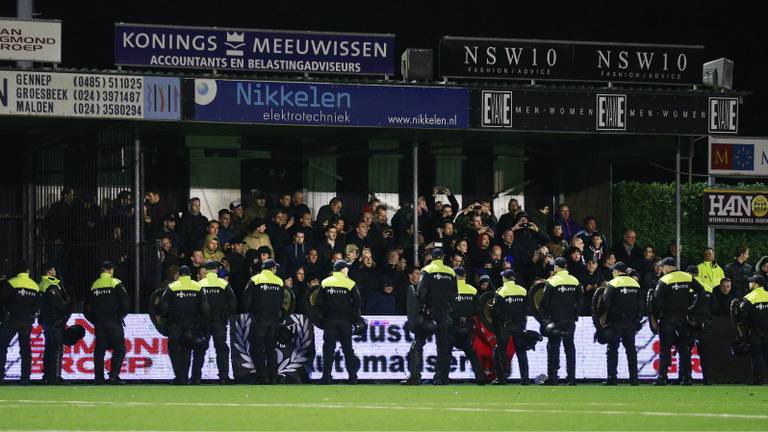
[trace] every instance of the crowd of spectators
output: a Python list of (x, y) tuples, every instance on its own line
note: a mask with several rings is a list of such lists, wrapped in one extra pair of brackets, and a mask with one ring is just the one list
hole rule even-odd
[[(620, 260), (631, 267), (642, 288), (647, 290), (655, 286), (661, 275), (660, 259), (677, 254), (673, 244), (661, 255), (653, 246), (639, 246), (634, 230), (626, 230), (621, 241), (609, 248), (607, 236), (599, 230), (599, 221), (590, 215), (575, 221), (568, 204), (560, 204), (554, 213), (547, 202), (537, 203), (529, 214), (514, 197), (508, 201), (507, 212), (496, 218), (490, 201), (473, 202), (462, 207), (448, 188), (434, 187), (431, 194), (422, 195), (416, 204), (407, 203), (396, 209), (374, 197), (361, 208), (348, 211), (337, 196), (314, 212), (304, 202), (304, 194), (300, 191), (279, 194), (273, 202), (265, 193), (256, 193), (245, 207), (240, 199), (233, 201), (212, 220), (201, 214), (199, 198), (191, 198), (184, 212), (176, 212), (154, 191), (147, 192), (144, 205), (144, 240), (157, 240), (164, 285), (175, 279), (179, 266), (187, 264), (196, 274), (209, 259), (222, 263), (221, 276), (228, 279), (235, 290), (240, 291), (265, 259), (275, 259), (280, 265), (279, 274), (297, 295), (299, 312), (305, 307), (307, 293), (330, 274), (333, 262), (342, 259), (351, 264), (350, 276), (359, 285), (365, 314), (405, 315), (407, 287), (418, 282), (419, 270), (413, 255), (414, 214), (418, 219), (418, 265), (426, 265), (432, 248), (441, 247), (446, 253), (446, 263), (454, 267), (461, 266), (467, 270), (467, 281), (477, 287), (480, 294), (501, 286), (501, 272), (512, 268), (520, 285), (528, 287), (536, 280), (546, 278), (552, 273), (554, 259), (562, 256), (568, 260), (568, 271), (580, 280), (587, 296), (583, 313), (588, 314), (595, 289), (610, 280), (614, 264)], [(131, 194), (122, 192), (108, 209), (99, 209), (95, 202), (74, 203), (72, 189), (65, 189), (60, 201), (52, 206), (46, 218), (48, 244), (70, 243), (75, 232), (83, 239), (126, 241), (133, 215)], [(723, 268), (717, 263), (712, 248), (705, 251), (698, 269), (715, 287), (713, 295), (716, 314), (727, 314), (729, 300), (743, 295), (748, 291), (746, 277), (751, 271), (748, 248), (742, 247), (733, 261)], [(768, 274), (768, 257), (757, 265), (757, 271)], [(435, 196), (446, 196), (446, 202), (436, 201)], [(682, 262), (679, 267), (685, 271), (688, 263)]]

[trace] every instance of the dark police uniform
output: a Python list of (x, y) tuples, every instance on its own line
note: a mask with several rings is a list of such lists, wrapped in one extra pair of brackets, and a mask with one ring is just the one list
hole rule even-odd
[(324, 318), (323, 349), (323, 375), (320, 383), (324, 384), (331, 383), (336, 343), (341, 344), (350, 383), (356, 383), (358, 370), (360, 365), (352, 347), (352, 323), (360, 318), (361, 297), (355, 282), (343, 273), (339, 265), (334, 265), (335, 270), (330, 277), (322, 279), (318, 302)]
[(414, 335), (414, 339), (409, 349), (407, 356), (409, 377), (400, 383), (404, 385), (421, 385), (421, 375), (423, 368), (423, 348), (430, 333), (425, 331), (422, 324), (429, 319), (426, 315), (426, 312), (418, 298), (417, 291), (417, 286), (410, 284), (407, 289), (407, 307), (409, 314), (408, 328)]
[(123, 318), (128, 314), (129, 302), (127, 294), (120, 280), (114, 277), (108, 272), (103, 272), (97, 280), (93, 282), (86, 299), (87, 307), (86, 318), (94, 324), (95, 338), (94, 365), (95, 383), (102, 383), (104, 379), (104, 357), (107, 349), (113, 349), (110, 372), (110, 382), (119, 384), (119, 375), (126, 352), (124, 337)]
[(507, 345), (510, 336), (512, 337), (520, 371), (522, 385), (529, 385), (529, 370), (526, 347), (524, 340), (527, 321), (527, 291), (522, 286), (518, 285), (512, 280), (506, 280), (503, 285), (495, 292), (492, 309), (493, 323), (497, 342), (494, 352), (494, 362), (496, 370), (497, 380), (495, 384), (505, 384), (509, 375), (510, 367), (506, 357)]
[(198, 282), (206, 296), (209, 306), (208, 335), (205, 339), (205, 349), (197, 349), (193, 351), (192, 380), (198, 383), (202, 376), (202, 371), (208, 346), (212, 336), (216, 355), (216, 360), (220, 384), (226, 384), (229, 379), (229, 348), (227, 344), (227, 324), (229, 315), (236, 312), (237, 308), (236, 296), (228, 281), (217, 276), (215, 269), (210, 269), (205, 278)]
[[(199, 336), (200, 328), (209, 321), (209, 307), (206, 295), (199, 283), (192, 280), (188, 274), (180, 275), (178, 280), (170, 284), (162, 294), (159, 306), (160, 312), (167, 315), (169, 324), (168, 331), (168, 340), (169, 356), (173, 367), (175, 378), (174, 383), (182, 385), (188, 383), (189, 375), (190, 359), (192, 348), (189, 342), (189, 338)], [(188, 269), (183, 273), (189, 273)]]
[(38, 309), (40, 296), (39, 287), (29, 276), (28, 272), (19, 272), (16, 277), (4, 281), (0, 287), (0, 304), (2, 315), (0, 319), (0, 382), (4, 379), (7, 354), (7, 350), (14, 336), (18, 334), (19, 347), (21, 360), (21, 372), (20, 381), (23, 385), (29, 383), (31, 372), (31, 353), (30, 338), (32, 326)]
[(458, 280), (457, 285), (458, 294), (455, 299), (452, 320), (452, 346), (460, 349), (464, 352), (472, 367), (477, 383), (481, 385), (486, 382), (485, 372), (472, 345), (474, 326), (474, 318), (476, 314), (477, 306), (477, 289), (466, 283), (463, 277)]
[(679, 358), (679, 370), (680, 384), (691, 385), (691, 335), (690, 326), (687, 319), (689, 309), (693, 304), (694, 297), (701, 288), (699, 284), (694, 284), (692, 276), (686, 272), (678, 271), (673, 271), (662, 277), (655, 288), (653, 299), (654, 303), (654, 309), (658, 315), (659, 325), (660, 353), (659, 374), (656, 385), (665, 385), (667, 381), (667, 375), (671, 362), (671, 346), (676, 346)]
[(68, 293), (63, 287), (60, 280), (55, 277), (46, 275), (42, 277), (39, 286), (42, 299), (39, 320), (43, 328), (45, 343), (43, 360), (44, 368), (43, 381), (48, 384), (58, 384), (61, 380), (61, 363), (63, 351), (63, 334), (68, 320), (71, 314), (71, 303)]
[(440, 259), (436, 259), (422, 269), (417, 291), (419, 299), (425, 306), (427, 315), (435, 321), (436, 327), (435, 339), (437, 348), (437, 362), (433, 384), (442, 385), (448, 384), (448, 379), (451, 363), (452, 352), (451, 339), (451, 320), (455, 300), (458, 294), (458, 287), (455, 273), (452, 268), (446, 266)]
[(244, 300), (246, 311), (252, 315), (253, 321), (251, 332), (252, 336), (252, 354), (255, 364), (258, 382), (273, 384), (277, 382), (277, 333), (281, 317), (282, 306), (284, 299), (284, 284), (282, 279), (275, 274), (273, 269), (265, 269), (253, 276), (246, 287)]
[(583, 292), (578, 280), (565, 270), (561, 270), (548, 279), (544, 288), (540, 309), (543, 319), (557, 325), (561, 333), (556, 335), (552, 334), (548, 335), (547, 351), (548, 355), (548, 377), (547, 384), (557, 384), (557, 376), (560, 365), (560, 346), (562, 342), (566, 356), (567, 381), (569, 385), (575, 385), (575, 371), (576, 363), (574, 339), (575, 325), (583, 299)]
[[(741, 318), (746, 324), (749, 329), (750, 352), (752, 361), (753, 374), (752, 383), (760, 386), (763, 382), (763, 362), (768, 363), (768, 293), (763, 286), (756, 286), (743, 299), (741, 307)], [(764, 280), (760, 284), (765, 285)]]
[(710, 385), (710, 367), (709, 362), (710, 356), (708, 352), (709, 346), (705, 341), (706, 335), (710, 327), (709, 325), (712, 319), (712, 296), (713, 286), (700, 276), (698, 276), (698, 270), (692, 271), (693, 280), (693, 284), (697, 286), (694, 291), (698, 293), (694, 299), (694, 303), (689, 312), (689, 322), (693, 324), (692, 332), (692, 340), (696, 345), (699, 357), (703, 380), (702, 381), (705, 385)]
[(636, 280), (625, 274), (617, 276), (608, 283), (603, 294), (604, 307), (607, 312), (607, 324), (613, 327), (613, 336), (607, 343), (607, 379), (606, 384), (613, 385), (617, 383), (618, 354), (619, 343), (623, 344), (627, 358), (630, 381), (632, 385), (638, 385), (638, 376), (637, 353), (635, 345), (635, 338), (644, 308), (644, 301), (640, 286)]

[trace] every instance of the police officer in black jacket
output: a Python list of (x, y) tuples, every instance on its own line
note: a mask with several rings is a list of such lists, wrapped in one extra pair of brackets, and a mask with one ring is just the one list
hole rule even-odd
[(44, 273), (39, 284), (40, 291), (42, 298), (39, 320), (43, 328), (45, 343), (43, 362), (43, 382), (50, 385), (61, 384), (61, 363), (63, 351), (63, 334), (68, 320), (71, 314), (71, 306), (70, 297), (57, 277), (57, 271), (54, 265), (46, 264), (43, 268)]
[(671, 256), (662, 260), (662, 270), (665, 275), (659, 280), (653, 296), (654, 308), (659, 320), (660, 357), (659, 372), (655, 385), (663, 386), (667, 384), (667, 375), (671, 362), (671, 347), (675, 345), (679, 358), (679, 381), (681, 385), (692, 385), (691, 372), (691, 331), (687, 319), (689, 311), (694, 304), (694, 298), (704, 298), (698, 295), (701, 285), (693, 283), (693, 277), (686, 272), (678, 271), (676, 261)]
[(442, 260), (444, 256), (442, 249), (437, 248), (432, 251), (432, 261), (422, 269), (421, 276), (417, 290), (419, 300), (423, 303), (429, 317), (435, 321), (436, 327), (435, 339), (437, 347), (437, 363), (433, 380), (433, 385), (448, 385), (448, 381), (452, 354), (451, 337), (451, 318), (453, 314), (453, 308), (458, 292), (458, 287), (455, 273), (452, 268), (444, 264)]
[(7, 350), (13, 337), (18, 334), (19, 347), (21, 360), (21, 369), (20, 384), (25, 385), (29, 384), (31, 371), (31, 353), (30, 338), (32, 326), (39, 307), (40, 292), (39, 287), (29, 276), (29, 270), (25, 262), (19, 262), (15, 269), (16, 276), (10, 279), (4, 280), (0, 284), (0, 383), (4, 379), (6, 362)]
[(478, 304), (476, 288), (466, 283), (466, 270), (462, 267), (457, 267), (453, 269), (457, 279), (458, 294), (456, 298), (453, 310), (451, 335), (452, 339), (452, 346), (461, 349), (465, 354), (470, 363), (475, 374), (476, 383), (479, 385), (484, 385), (486, 381), (486, 375), (484, 370), (480, 363), (477, 355), (472, 346), (475, 318)]
[(547, 280), (543, 293), (540, 309), (541, 314), (546, 323), (542, 332), (548, 337), (547, 351), (548, 355), (548, 377), (544, 385), (557, 385), (561, 342), (564, 348), (566, 357), (567, 381), (569, 385), (576, 385), (575, 369), (576, 363), (574, 339), (575, 325), (583, 300), (583, 291), (578, 279), (568, 273), (566, 259), (561, 257), (555, 260), (555, 274)]
[(751, 385), (763, 385), (763, 377), (764, 363), (768, 363), (768, 293), (765, 289), (766, 285), (766, 281), (764, 276), (758, 274), (747, 279), (750, 284), (751, 290), (744, 298), (740, 305), (738, 315), (738, 320), (744, 324), (748, 330), (748, 337), (752, 362), (752, 367), (753, 375)]
[(494, 350), (494, 361), (497, 377), (492, 384), (497, 385), (505, 385), (510, 371), (510, 365), (506, 358), (507, 344), (511, 336), (513, 340), (521, 377), (521, 385), (529, 385), (529, 367), (527, 357), (525, 334), (527, 319), (527, 291), (521, 286), (515, 283), (514, 270), (507, 270), (502, 273), (504, 283), (495, 293), (492, 307), (493, 329), (496, 336), (497, 344)]
[(169, 356), (173, 367), (175, 378), (172, 384), (181, 385), (186, 385), (189, 381), (190, 358), (192, 349), (201, 348), (205, 339), (201, 337), (202, 327), (206, 325), (209, 319), (209, 306), (206, 295), (199, 283), (191, 279), (191, 269), (187, 266), (181, 266), (179, 270), (179, 279), (168, 286), (161, 296), (157, 311), (162, 315), (166, 315), (169, 321), (168, 334), (168, 340)]
[(277, 384), (277, 333), (280, 323), (283, 302), (285, 297), (283, 280), (276, 275), (279, 265), (273, 260), (269, 259), (263, 263), (261, 272), (253, 276), (246, 287), (244, 303), (246, 311), (251, 314), (253, 323), (251, 329), (253, 350), (252, 354), (257, 372), (256, 384)]
[(639, 384), (638, 377), (637, 352), (635, 346), (635, 338), (644, 310), (644, 300), (639, 283), (633, 278), (627, 275), (628, 267), (624, 262), (618, 262), (614, 265), (613, 274), (614, 278), (609, 281), (603, 293), (603, 300), (604, 308), (607, 312), (607, 326), (610, 326), (612, 336), (607, 344), (607, 376), (606, 385), (617, 385), (618, 350), (620, 342), (625, 348), (631, 385), (635, 386)]
[(95, 384), (104, 384), (104, 361), (106, 349), (112, 349), (112, 354), (109, 384), (123, 384), (119, 377), (124, 357), (126, 353), (124, 337), (123, 320), (129, 309), (129, 300), (125, 289), (121, 281), (113, 276), (115, 267), (110, 261), (105, 261), (101, 266), (100, 276), (92, 285), (86, 299), (86, 318), (94, 324), (95, 336), (94, 365)]
[(207, 325), (208, 335), (205, 339), (205, 348), (194, 350), (192, 368), (192, 384), (199, 384), (201, 379), (205, 356), (211, 337), (213, 338), (216, 355), (216, 360), (219, 377), (219, 384), (227, 384), (231, 382), (229, 378), (229, 348), (227, 344), (227, 324), (229, 316), (237, 311), (237, 302), (235, 294), (227, 280), (218, 277), (217, 272), (220, 265), (218, 261), (207, 261), (204, 265), (207, 273), (202, 280), (198, 281), (209, 303), (209, 318)]
[(348, 376), (348, 383), (357, 384), (357, 374), (360, 364), (354, 352), (352, 344), (352, 324), (361, 318), (361, 299), (359, 291), (355, 282), (347, 276), (348, 270), (348, 264), (343, 261), (336, 261), (333, 266), (333, 272), (330, 277), (323, 279), (319, 293), (318, 302), (324, 321), (323, 346), (323, 374), (319, 384), (330, 384), (332, 380), (332, 370), (334, 361), (336, 342), (341, 344)]

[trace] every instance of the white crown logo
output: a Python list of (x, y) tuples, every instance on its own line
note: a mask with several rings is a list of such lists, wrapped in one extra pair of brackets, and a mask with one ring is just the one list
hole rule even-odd
[(226, 35), (226, 40), (229, 42), (244, 42), (244, 32), (227, 32)]

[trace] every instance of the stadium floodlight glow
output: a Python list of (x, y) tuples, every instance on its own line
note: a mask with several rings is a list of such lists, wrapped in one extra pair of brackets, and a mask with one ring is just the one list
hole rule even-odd
[(725, 58), (720, 58), (715, 60), (704, 63), (703, 68), (702, 82), (705, 86), (717, 89), (722, 89), (733, 90), (733, 73), (734, 63), (732, 60)]

